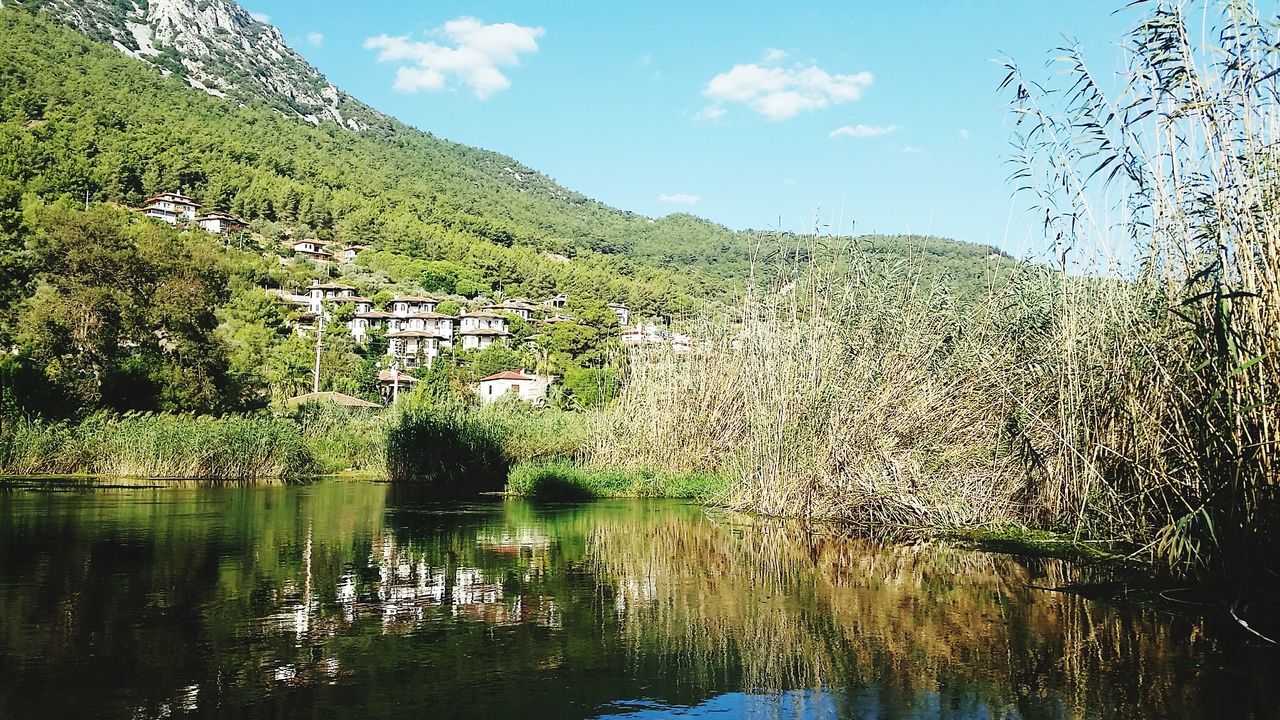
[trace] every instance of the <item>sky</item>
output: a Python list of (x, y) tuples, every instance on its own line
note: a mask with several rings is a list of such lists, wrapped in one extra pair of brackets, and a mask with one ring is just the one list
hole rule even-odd
[(996, 92), (1009, 57), (1033, 75), (1052, 79), (1054, 48), (1078, 42), (1096, 73), (1112, 73), (1121, 65), (1120, 39), (1139, 17), (1116, 1), (985, 0), (914, 0), (727, 3), (539, 1), (241, 0), (248, 11), (278, 27), (292, 46), (344, 90), (404, 122), (441, 137), (507, 154), (569, 188), (619, 208), (653, 216), (685, 211), (735, 228), (930, 234), (997, 246), (1019, 257), (1039, 257), (1045, 245), (1022, 198), (1015, 197), (1008, 181), (1011, 125), (1007, 95)]

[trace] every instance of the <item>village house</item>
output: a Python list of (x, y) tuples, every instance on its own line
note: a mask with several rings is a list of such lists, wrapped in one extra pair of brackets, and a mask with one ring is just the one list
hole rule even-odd
[(332, 254), (323, 250), (323, 245), (320, 241), (313, 239), (296, 242), (291, 246), (295, 254), (305, 257), (317, 263), (329, 263), (333, 258)]
[(198, 210), (201, 206), (190, 198), (178, 193), (163, 193), (147, 200), (147, 203), (142, 210), (143, 214), (173, 225), (183, 222), (194, 221)]
[(351, 337), (356, 338), (356, 342), (365, 342), (365, 338), (373, 328), (382, 331), (389, 328), (389, 323), (395, 316), (380, 310), (360, 310), (357, 305), (356, 315), (347, 322), (347, 328), (351, 329)]
[(486, 305), (481, 308), (483, 311), (496, 313), (503, 312), (514, 314), (526, 321), (532, 320), (534, 314), (537, 310), (536, 306), (525, 302), (514, 300), (509, 300), (502, 303)]
[(307, 292), (312, 311), (319, 312), (323, 307), (323, 302), (355, 298), (355, 287), (339, 283), (321, 283), (313, 281)]
[(557, 309), (562, 309), (568, 305), (568, 294), (560, 293), (555, 296), (546, 300), (542, 301), (541, 305)]
[(248, 224), (238, 217), (225, 213), (215, 211), (198, 216), (195, 220), (201, 228), (208, 232), (216, 234), (231, 235), (241, 233), (248, 229)]
[(481, 402), (486, 404), (507, 398), (538, 404), (544, 403), (549, 391), (555, 380), (554, 376), (525, 373), (524, 369), (499, 372), (481, 379), (478, 384), (476, 390)]
[(458, 334), (461, 339), (461, 346), (463, 350), (483, 349), (509, 336), (505, 317), (496, 313), (481, 311), (460, 315), (460, 327)]
[(617, 317), (620, 326), (626, 326), (630, 324), (630, 312), (628, 306), (624, 303), (609, 303), (607, 306)]
[(389, 305), (392, 313), (399, 317), (406, 317), (413, 314), (434, 312), (438, 303), (434, 298), (422, 296), (395, 296)]
[(449, 339), (441, 335), (435, 330), (394, 330), (387, 333), (388, 343), (387, 354), (406, 368), (431, 367), (434, 361), (444, 349), (451, 346)]
[(367, 247), (362, 245), (352, 245), (343, 248), (340, 253), (340, 260), (345, 263), (353, 263), (355, 260), (359, 252), (367, 249)]
[(395, 400), (399, 393), (409, 391), (420, 382), (417, 378), (394, 369), (380, 371), (377, 380), (377, 385), (380, 396), (387, 402), (391, 402)]

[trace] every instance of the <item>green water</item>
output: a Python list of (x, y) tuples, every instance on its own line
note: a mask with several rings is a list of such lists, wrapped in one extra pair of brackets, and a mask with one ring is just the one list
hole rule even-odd
[(1030, 586), (1057, 587), (1084, 572), (1056, 561), (1028, 561), (928, 544), (884, 544), (806, 534), (795, 528), (710, 517), (699, 507), (679, 502), (612, 501), (547, 507), (511, 500), (439, 501), (411, 488), (369, 483), (327, 482), (308, 486), (209, 487), (187, 486), (0, 490), (0, 718), (556, 718), (701, 716), (771, 718), (1147, 718), (1278, 717), (1280, 689), (1276, 652), (1246, 641), (1239, 629), (1215, 620), (1098, 602)]

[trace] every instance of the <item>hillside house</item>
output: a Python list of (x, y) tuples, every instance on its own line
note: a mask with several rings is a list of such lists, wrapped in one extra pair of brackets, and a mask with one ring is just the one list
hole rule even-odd
[(537, 306), (523, 302), (510, 300), (502, 303), (483, 306), (481, 309), (486, 312), (499, 313), (504, 312), (516, 315), (526, 321), (531, 321), (534, 314), (537, 310)]
[(393, 401), (399, 393), (409, 391), (420, 382), (417, 378), (394, 369), (380, 371), (377, 380), (378, 393), (388, 402)]
[(556, 309), (562, 309), (567, 306), (569, 298), (566, 294), (560, 293), (553, 297), (546, 300), (542, 301), (542, 305)]
[(610, 303), (606, 306), (617, 316), (620, 327), (630, 325), (630, 312), (628, 306), (624, 303)]
[(300, 241), (292, 245), (295, 255), (305, 257), (317, 263), (327, 263), (331, 262), (333, 258), (332, 254), (323, 250), (323, 245), (320, 241), (312, 239)]
[(506, 318), (496, 313), (483, 311), (462, 314), (459, 318), (460, 326), (458, 333), (463, 350), (484, 349), (496, 342), (500, 342), (509, 336)]
[(526, 374), (524, 369), (499, 372), (481, 379), (475, 389), (482, 403), (486, 404), (505, 399), (513, 399), (536, 404), (544, 404), (549, 391), (555, 380), (554, 376), (534, 374)]
[(195, 220), (200, 205), (190, 198), (178, 193), (164, 193), (148, 199), (142, 210), (143, 214), (170, 224), (175, 225), (181, 222), (190, 222)]
[(393, 358), (406, 368), (430, 367), (443, 350), (451, 345), (449, 339), (440, 335), (436, 330), (395, 330), (387, 333), (388, 343), (387, 355)]
[(360, 252), (367, 249), (367, 247), (362, 245), (352, 245), (343, 248), (339, 255), (341, 261), (345, 263), (353, 263)]
[[(341, 283), (325, 283), (313, 282), (306, 292), (313, 312), (318, 312), (322, 309), (324, 301), (332, 301), (351, 300), (355, 298), (355, 288)], [(370, 302), (366, 299), (362, 298), (366, 302)]]
[(206, 231), (214, 234), (231, 235), (242, 233), (248, 229), (248, 224), (238, 217), (225, 213), (215, 211), (198, 216), (195, 220), (199, 226)]
[(668, 338), (665, 329), (656, 325), (648, 324), (624, 329), (620, 334), (621, 343), (625, 346), (637, 346), (660, 345), (666, 343)]
[(389, 305), (391, 312), (398, 317), (406, 317), (413, 314), (434, 312), (438, 303), (436, 299), (424, 296), (395, 296)]
[(392, 316), (389, 322), (391, 330), (413, 330), (434, 331), (438, 337), (445, 339), (451, 346), (454, 334), (453, 324), (455, 319), (451, 316), (432, 312), (420, 312), (405, 316)]
[(374, 329), (389, 330), (389, 323), (395, 318), (392, 314), (386, 312), (369, 309), (364, 311), (358, 310), (354, 317), (347, 323), (354, 339), (358, 342), (364, 342), (369, 331)]

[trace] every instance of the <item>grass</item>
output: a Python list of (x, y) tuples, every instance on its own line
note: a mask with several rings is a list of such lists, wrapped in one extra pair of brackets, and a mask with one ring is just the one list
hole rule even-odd
[(602, 469), (587, 468), (564, 458), (526, 462), (515, 466), (508, 475), (507, 490), (510, 494), (523, 497), (548, 500), (567, 500), (612, 497), (685, 498), (708, 500), (722, 493), (728, 484), (728, 478), (709, 474), (669, 475), (646, 469), (634, 470)]
[(581, 415), (551, 408), (535, 408), (519, 403), (501, 403), (480, 407), (459, 403), (408, 405), (389, 422), (386, 447), (387, 473), (392, 480), (473, 486), (482, 489), (499, 489), (510, 469), (518, 463), (573, 455), (583, 442), (584, 428)]
[(92, 474), (128, 477), (247, 479), (298, 477), (314, 473), (317, 467), (296, 424), (267, 416), (238, 416), (216, 417), (145, 413), (122, 415), (97, 413), (76, 424), (6, 417), (0, 425), (0, 473), (15, 475)]
[(1014, 555), (1061, 558), (1067, 560), (1091, 562), (1123, 562), (1127, 555), (1122, 548), (1113, 543), (1080, 541), (1069, 533), (1030, 528), (1014, 524), (1005, 524), (999, 526), (958, 531), (947, 534), (950, 538), (983, 550)]

